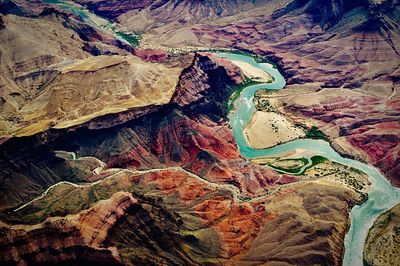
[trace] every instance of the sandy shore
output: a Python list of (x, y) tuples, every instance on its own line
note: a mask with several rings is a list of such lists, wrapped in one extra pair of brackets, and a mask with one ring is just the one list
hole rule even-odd
[(249, 144), (252, 148), (259, 149), (268, 148), (276, 145), (282, 143), (301, 137), (305, 135), (304, 131), (301, 129), (296, 127), (283, 116), (279, 114), (272, 112), (264, 112), (258, 111), (254, 113), (252, 118), (249, 124), (244, 128), (244, 133)]
[(262, 82), (271, 82), (273, 77), (261, 69), (258, 68), (246, 62), (241, 61), (237, 60), (232, 60), (231, 62), (236, 65), (242, 70), (246, 77), (255, 80)]

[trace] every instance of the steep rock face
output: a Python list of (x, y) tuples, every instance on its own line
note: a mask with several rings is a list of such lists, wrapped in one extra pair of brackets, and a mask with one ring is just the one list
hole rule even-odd
[[(312, 263), (326, 263), (330, 265), (339, 265), (342, 251), (341, 243), (348, 221), (347, 217), (349, 208), (359, 201), (357, 193), (350, 189), (324, 178), (284, 187), (268, 195), (256, 199), (246, 198), (242, 201), (233, 186), (209, 182), (180, 168), (172, 168), (138, 172), (131, 172), (124, 169), (103, 169), (104, 179), (91, 185), (77, 187), (67, 184), (54, 187), (50, 193), (14, 213), (12, 218), (6, 218), (8, 223), (16, 225), (4, 225), (2, 230), (13, 232), (19, 228), (24, 228), (28, 231), (45, 226), (49, 227), (57, 221), (67, 227), (70, 220), (74, 226), (71, 230), (82, 236), (83, 245), (94, 247), (101, 246), (102, 250), (110, 250), (115, 258), (124, 264), (186, 264), (201, 265), (218, 264), (229, 265), (234, 262), (238, 264), (285, 263), (289, 265), (304, 265)], [(17, 245), (15, 249), (17, 254), (23, 254), (27, 263), (31, 262), (35, 259), (26, 254), (24, 248)], [(40, 242), (41, 234), (29, 234), (32, 243)], [(64, 246), (69, 237), (58, 241), (58, 246)], [(36, 250), (38, 257), (46, 255), (46, 251)], [(2, 243), (9, 245), (11, 239), (7, 238)], [(28, 225), (18, 225), (20, 223), (39, 224), (34, 226)], [(81, 259), (81, 254), (74, 253), (77, 260)], [(131, 193), (135, 195), (136, 200), (132, 198)]]
[(375, 75), (389, 74), (396, 69), (400, 50), (398, 46), (400, 33), (395, 25), (396, 21), (396, 14), (398, 7), (392, 9), (380, 19), (379, 29), (373, 30), (362, 26), (374, 17), (367, 9), (361, 7), (342, 13), (340, 21), (326, 29), (317, 23), (306, 13), (297, 14), (287, 13), (274, 20), (269, 17), (259, 17), (264, 23), (246, 22), (216, 26), (204, 25), (196, 25), (192, 29), (202, 42), (224, 46), (229, 45), (273, 57), (278, 60), (290, 84), (320, 82), (330, 87), (338, 87), (342, 85), (357, 86), (357, 82), (365, 82)]
[[(174, 92), (182, 67), (168, 67), (146, 63), (135, 57), (114, 56), (102, 56), (92, 57), (48, 69), (38, 73), (30, 74), (15, 79), (16, 85), (30, 97), (20, 102), (17, 110), (6, 115), (13, 117), (18, 117), (21, 121), (10, 122), (8, 127), (2, 130), (0, 134), (20, 136), (31, 135), (51, 127), (62, 128), (78, 125), (96, 117), (111, 113), (116, 113), (134, 108), (150, 105), (160, 105), (168, 103)], [(34, 94), (35, 90), (39, 93)]]
[[(397, 14), (399, 7), (397, 1), (386, 1), (379, 4), (373, 4), (366, 1), (358, 1), (348, 4), (343, 1), (332, 1), (293, 1), (284, 8), (259, 17), (256, 23), (245, 17), (241, 21), (215, 25), (206, 24), (193, 26), (192, 30), (196, 35), (200, 43), (211, 43), (215, 45), (224, 47), (228, 45), (247, 50), (272, 57), (278, 61), (284, 72), (289, 84), (320, 82), (329, 87), (339, 87), (343, 85), (353, 87), (358, 87), (363, 83), (370, 81), (375, 77), (387, 76), (398, 68), (400, 35), (397, 25), (399, 21)], [(323, 2), (318, 4), (313, 2)]]
[(281, 265), (341, 265), (341, 255), (344, 247), (340, 244), (347, 230), (348, 223), (347, 214), (352, 205), (353, 197), (350, 190), (345, 191), (341, 190), (331, 189), (329, 183), (316, 185), (311, 182), (306, 185), (297, 185), (291, 189), (286, 190), (265, 202), (266, 209), (270, 214), (270, 221), (264, 224), (256, 238), (248, 253), (240, 259), (244, 263), (250, 263), (256, 265), (261, 263)]
[[(242, 76), (228, 71), (207, 55), (197, 55), (190, 68), (195, 68), (203, 78), (199, 79), (197, 75), (182, 75), (180, 84), (197, 84), (192, 88), (201, 88), (199, 94), (193, 94), (184, 87), (179, 86), (172, 102), (168, 105), (130, 121), (110, 128), (93, 130), (84, 127), (71, 130), (53, 130), (38, 136), (22, 139), (12, 139), (2, 145), (1, 161), (4, 166), (2, 173), (3, 188), (12, 187), (12, 190), (3, 190), (4, 196), (16, 205), (38, 194), (47, 186), (63, 179), (63, 165), (53, 154), (53, 150), (73, 150), (78, 152), (79, 156), (95, 156), (106, 162), (109, 167), (126, 167), (142, 169), (170, 166), (181, 166), (209, 180), (217, 182), (233, 184), (241, 189), (244, 194), (255, 195), (262, 194), (270, 187), (280, 184), (296, 181), (297, 177), (277, 174), (269, 168), (252, 164), (241, 158), (228, 125), (223, 119), (227, 112), (225, 102)], [(17, 183), (22, 180), (32, 188), (37, 189), (18, 188)], [(189, 106), (178, 106), (182, 102), (192, 102)], [(42, 150), (39, 159), (36, 154), (38, 150)], [(196, 73), (189, 70), (185, 73)]]
[[(230, 45), (276, 59), (290, 85), (304, 84), (305, 87), (312, 83), (321, 88), (332, 88), (332, 95), (327, 102), (304, 101), (298, 105), (288, 103), (287, 112), (292, 118), (306, 121), (310, 118), (320, 121), (315, 123), (332, 129), (324, 131), (333, 138), (341, 136), (340, 145), (350, 155), (354, 149), (358, 156), (382, 169), (394, 183), (398, 185), (398, 132), (397, 128), (399, 103), (398, 99), (398, 80), (394, 74), (398, 72), (400, 33), (397, 25), (400, 23), (398, 15), (400, 7), (398, 1), (384, 1), (380, 2), (364, 1), (349, 2), (341, 1), (293, 1), (286, 7), (259, 17), (257, 23), (245, 18), (239, 23), (235, 22), (215, 25), (196, 25), (191, 28), (201, 43), (211, 43), (222, 46)], [(348, 90), (340, 90), (341, 97), (332, 97), (341, 86)], [(385, 133), (383, 128), (394, 129), (390, 134)], [(359, 94), (352, 93), (353, 89), (358, 89)]]
[[(68, 210), (69, 207), (76, 208), (75, 200), (83, 196), (83, 192), (91, 187), (77, 189), (74, 196), (64, 198), (62, 208), (66, 207), (63, 217), (50, 217), (45, 220), (34, 225), (17, 225), (1, 224), (0, 235), (1, 243), (0, 262), (5, 263), (25, 263), (29, 264), (54, 263), (76, 263), (110, 265), (150, 263), (164, 264), (165, 263), (178, 265), (189, 261), (181, 251), (175, 253), (174, 249), (181, 237), (175, 233), (183, 222), (172, 212), (165, 209), (160, 201), (141, 196), (140, 203), (128, 192), (115, 192), (116, 188), (123, 191), (124, 183), (126, 189), (127, 179), (116, 187), (109, 184), (105, 185), (109, 194), (104, 200), (88, 202), (93, 206), (88, 209)], [(55, 193), (46, 196), (45, 203), (58, 199)], [(151, 180), (157, 180), (161, 175), (152, 177), (146, 176), (151, 187)], [(100, 187), (94, 194), (99, 195), (104, 193)], [(47, 216), (39, 216), (40, 221)], [(54, 204), (50, 209), (58, 208)], [(131, 181), (138, 180), (135, 176)], [(139, 184), (133, 184), (136, 188)]]
[[(133, 167), (144, 169), (156, 166), (173, 165), (179, 165), (210, 180), (235, 184), (251, 194), (256, 194), (262, 192), (263, 188), (277, 183), (295, 181), (295, 177), (286, 179), (268, 169), (246, 163), (240, 158), (233, 138), (226, 124), (221, 125), (204, 116), (191, 119), (179, 112), (168, 114), (158, 112), (146, 117), (144, 121), (138, 122), (136, 126), (113, 133), (101, 136), (106, 140), (86, 145), (85, 149), (79, 148), (80, 152), (87, 153), (93, 153), (97, 156), (106, 160), (109, 167)], [(111, 152), (106, 147), (111, 145), (114, 147)], [(151, 136), (146, 132), (152, 132)], [(94, 147), (102, 147), (97, 149)]]
[[(230, 63), (226, 60), (207, 53), (203, 55), (198, 55), (194, 58), (193, 65), (195, 67), (188, 68), (182, 72), (180, 82), (172, 100), (180, 106), (187, 106), (198, 101), (199, 100), (204, 99), (207, 94), (213, 94), (213, 100), (220, 102), (227, 98), (230, 91), (223, 90), (219, 91), (212, 90), (210, 86), (223, 82), (228, 87), (232, 87), (240, 84), (244, 80), (244, 76), (240, 69), (237, 66)], [(225, 80), (221, 80), (225, 76), (229, 78)], [(203, 87), (198, 85), (203, 84)]]
[(184, 263), (194, 263), (180, 251), (177, 242), (181, 240), (180, 236), (175, 233), (183, 222), (173, 213), (168, 211), (156, 201), (142, 199), (140, 204), (129, 192), (116, 192), (108, 199), (97, 202), (89, 209), (80, 211), (78, 214), (68, 215), (64, 217), (50, 217), (41, 223), (33, 225), (13, 225), (1, 224), (0, 231), (1, 244), (0, 263), (41, 264), (45, 263), (62, 264), (81, 263), (87, 265), (116, 265), (148, 263), (155, 263), (162, 264), (166, 263), (178, 265)]
[(69, 165), (61, 158), (55, 156), (54, 151), (45, 146), (40, 145), (41, 139), (32, 137), (33, 138), (23, 138), (15, 142), (15, 138), (2, 147), (0, 157), (2, 169), (0, 176), (1, 184), (3, 188), (0, 193), (1, 197), (0, 208), (8, 208), (27, 201), (40, 194), (53, 184), (63, 180), (75, 182), (81, 182), (86, 180), (86, 171)]
[(108, 18), (115, 19), (126, 13), (134, 11), (140, 11), (145, 9), (156, 18), (160, 21), (166, 22), (176, 20), (180, 20), (181, 22), (192, 21), (196, 21), (205, 19), (231, 15), (251, 8), (267, 1), (263, 0), (251, 1), (246, 0), (234, 1), (230, 0), (204, 1), (191, 1), (187, 0), (181, 1), (176, 0), (172, 1), (159, 0), (133, 1), (115, 1), (93, 0), (78, 0), (76, 1), (86, 6), (91, 10), (100, 15)]
[[(59, 263), (78, 262), (94, 264), (110, 264), (114, 265), (122, 263), (119, 255), (115, 248), (111, 247), (107, 248), (102, 247), (110, 228), (112, 228), (118, 219), (125, 215), (128, 209), (137, 204), (137, 202), (130, 193), (115, 193), (108, 201), (101, 201), (92, 208), (77, 215), (67, 216), (63, 218), (52, 218), (43, 223), (38, 226), (20, 226), (10, 227), (3, 224), (1, 228), (2, 250), (0, 254), (0, 260), (4, 263)], [(97, 254), (95, 256), (86, 256), (91, 253)]]
[[(131, 55), (123, 56), (125, 52), (112, 45), (118, 45), (115, 41), (115, 37), (83, 22), (82, 18), (70, 12), (41, 4), (35, 5), (38, 10), (32, 10), (28, 4), (26, 18), (12, 14), (1, 16), (0, 45), (1, 50), (0, 85), (1, 92), (0, 99), (0, 138), (31, 135), (52, 127), (69, 127), (86, 122), (98, 116), (126, 111), (138, 107), (167, 103), (174, 91), (179, 74), (183, 66), (187, 66), (190, 62), (176, 62), (172, 59), (162, 65), (148, 64)], [(157, 56), (142, 54), (145, 59), (152, 60), (166, 59), (166, 53), (157, 52)], [(91, 57), (88, 51), (97, 55), (104, 53), (108, 55)], [(121, 54), (111, 56), (114, 52)]]
[[(66, 194), (65, 189), (70, 185), (64, 185), (57, 187), (43, 198), (27, 206), (28, 210), (23, 210), (11, 223), (39, 223), (47, 218), (42, 224), (50, 224), (47, 221), (71, 218), (71, 214), (62, 219), (58, 217), (48, 218), (62, 213), (58, 209), (64, 209), (64, 215), (68, 213), (78, 213), (72, 217), (79, 217), (80, 230), (85, 238), (93, 245), (100, 243), (103, 248), (113, 249), (114, 254), (120, 255), (123, 263), (140, 263), (199, 264), (208, 259), (215, 260), (220, 258), (219, 238), (213, 227), (220, 222), (214, 220), (205, 227), (197, 217), (206, 212), (206, 207), (200, 208), (194, 207), (205, 200), (204, 205), (208, 204), (207, 198), (213, 198), (215, 202), (234, 202), (228, 190), (222, 188), (216, 189), (215, 185), (197, 179), (187, 172), (177, 169), (155, 171), (150, 173), (136, 174), (124, 172), (109, 179), (105, 179), (96, 185), (79, 188), (72, 187), (67, 195), (75, 195), (64, 197), (61, 202), (59, 197)], [(103, 200), (98, 203), (95, 202), (102, 198), (130, 195), (126, 192), (119, 192), (115, 195), (115, 191), (129, 191), (139, 196), (140, 205), (136, 204), (122, 212), (119, 208), (115, 208), (115, 215), (111, 214), (103, 217), (111, 200)], [(222, 255), (227, 259), (246, 249), (236, 243), (238, 238), (244, 233), (249, 235), (246, 241), (248, 246), (254, 238), (254, 233), (250, 236), (249, 231), (236, 231), (232, 233), (222, 231), (220, 236), (229, 235), (236, 237), (225, 237), (224, 241), (236, 246), (236, 253)], [(226, 214), (222, 213), (219, 217), (224, 219), (225, 228), (232, 228), (234, 223), (246, 229), (251, 229), (246, 225), (247, 213), (243, 211), (239, 220), (235, 213), (242, 209), (240, 206), (232, 207), (237, 210), (225, 219)], [(77, 202), (83, 201), (94, 206), (85, 211), (85, 205), (79, 206)], [(258, 209), (259, 216), (258, 223), (262, 222), (262, 209)], [(37, 239), (35, 235), (29, 235), (34, 244)], [(248, 211), (254, 212), (253, 207), (247, 206)], [(27, 262), (32, 262), (31, 258), (26, 256)], [(46, 208), (51, 213), (42, 213)], [(36, 219), (31, 219), (36, 210)], [(16, 247), (16, 251), (23, 252), (20, 248)], [(92, 228), (102, 230), (92, 232)], [(214, 250), (207, 250), (211, 245)], [(5, 225), (4, 230), (9, 227)], [(115, 245), (119, 250), (114, 249)]]
[[(369, 133), (367, 129), (365, 133), (357, 134), (354, 136), (346, 136), (346, 137), (352, 145), (367, 153), (369, 162), (370, 161), (388, 174), (390, 180), (395, 186), (400, 186), (400, 176), (399, 172), (400, 156), (400, 148), (399, 127), (400, 121), (396, 120), (392, 122), (387, 122), (383, 121), (372, 126), (364, 126), (359, 129), (360, 130), (367, 128), (373, 128)], [(387, 133), (387, 129), (392, 132)]]
[(370, 0), (359, 0), (350, 2), (341, 0), (296, 0), (293, 1), (282, 9), (277, 11), (274, 15), (274, 18), (287, 14), (292, 14), (296, 15), (300, 14), (305, 13), (312, 16), (314, 22), (319, 24), (323, 27), (330, 27), (336, 24), (342, 18), (344, 13), (348, 12), (355, 8), (368, 8)]
[[(111, 167), (133, 167), (144, 169), (161, 166), (179, 165), (210, 180), (235, 184), (247, 192), (253, 194), (261, 193), (265, 187), (278, 183), (293, 181), (297, 178), (285, 178), (274, 173), (269, 169), (245, 163), (240, 157), (227, 123), (221, 119), (227, 115), (225, 101), (230, 95), (234, 86), (240, 82), (242, 76), (233, 70), (239, 70), (229, 64), (229, 68), (225, 66), (228, 62), (213, 58), (206, 54), (196, 56), (191, 67), (185, 70), (181, 76), (179, 84), (170, 105), (148, 115), (139, 118), (120, 127), (101, 133), (102, 137), (89, 141), (92, 135), (100, 132), (86, 133), (77, 139), (71, 138), (73, 146), (68, 148), (78, 149), (80, 154), (92, 154), (105, 161)], [(71, 143), (69, 138), (63, 143)], [(199, 91), (193, 94), (192, 90)]]
[[(317, 125), (325, 132), (330, 135), (336, 148), (370, 162), (384, 171), (395, 186), (399, 185), (400, 177), (398, 172), (400, 144), (399, 126), (400, 124), (397, 100), (398, 96), (398, 86), (386, 82), (385, 86), (366, 86), (362, 89), (355, 90), (323, 88), (317, 87), (312, 88), (307, 86), (292, 86), (271, 95), (270, 102), (286, 114), (293, 118), (298, 122), (310, 125)], [(380, 93), (370, 93), (376, 89)]]
[[(27, 127), (31, 124), (37, 122), (34, 117), (24, 117), (23, 113), (32, 113), (31, 107), (25, 112), (20, 110), (30, 102), (38, 102), (40, 112), (45, 109), (40, 100), (41, 95), (46, 92), (46, 86), (56, 79), (59, 74), (58, 68), (66, 61), (84, 59), (90, 55), (81, 49), (85, 46), (84, 41), (72, 30), (63, 26), (64, 18), (60, 16), (54, 15), (33, 18), (23, 17), (13, 15), (1, 16), (4, 23), (4, 27), (0, 32), (1, 47), (0, 82), (1, 95), (0, 108), (1, 112), (0, 117), (1, 135), (7, 135), (21, 127)], [(47, 128), (51, 123), (46, 118), (40, 117), (41, 126)]]
[[(52, 78), (50, 71), (44, 71), (49, 65), (60, 63), (64, 58), (77, 59), (82, 59), (90, 56), (81, 49), (83, 42), (74, 32), (63, 27), (55, 21), (18, 17), (14, 15), (9, 15), (2, 17), (5, 27), (0, 31), (1, 49), (1, 86), (3, 93), (3, 97), (13, 106), (18, 107), (18, 101), (30, 96), (29, 94), (39, 93), (38, 89), (40, 81), (46, 83), (47, 80)], [(26, 89), (19, 87), (18, 83), (24, 85), (28, 85)], [(30, 49), (33, 45), (36, 49)], [(62, 45), (59, 40), (63, 40)], [(46, 42), (45, 46), (41, 45)]]
[(78, 0), (77, 2), (82, 4), (86, 6), (91, 10), (100, 15), (106, 17), (113, 19), (117, 18), (120, 15), (130, 10), (141, 10), (147, 7), (153, 3), (158, 1), (152, 0), (143, 0), (145, 1), (137, 0), (127, 0), (121, 1), (115, 0), (111, 1), (95, 0)]
[[(128, 42), (122, 41), (120, 37), (114, 32), (102, 26), (102, 23), (108, 23), (105, 19), (98, 17), (92, 19), (93, 14), (86, 13), (77, 4), (69, 3), (63, 7), (60, 2), (53, 2), (49, 1), (45, 2), (39, 0), (35, 1), (14, 0), (9, 1), (15, 7), (4, 10), (0, 9), (0, 13), (5, 14), (12, 14), (21, 17), (27, 17), (37, 19), (40, 21), (45, 20), (51, 20), (60, 26), (73, 31), (84, 41), (84, 45), (76, 47), (81, 48), (94, 55), (105, 54), (120, 54), (133, 53), (134, 49)], [(92, 21), (87, 21), (88, 19)]]

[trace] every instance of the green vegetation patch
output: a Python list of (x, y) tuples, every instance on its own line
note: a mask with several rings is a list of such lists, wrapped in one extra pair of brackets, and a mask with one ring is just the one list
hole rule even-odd
[(239, 85), (236, 88), (232, 94), (229, 98), (227, 102), (227, 107), (228, 113), (234, 110), (234, 105), (235, 101), (239, 98), (241, 93), (246, 87), (263, 83), (263, 82), (256, 81), (246, 77), (244, 81)]
[[(304, 158), (298, 158), (294, 159), (286, 159), (275, 161), (277, 162), (269, 163), (268, 165), (278, 171), (282, 171), (293, 174), (300, 174), (302, 168), (308, 163), (308, 159)], [(286, 166), (282, 166), (285, 165), (286, 163)]]
[(322, 156), (320, 156), (316, 155), (318, 156), (313, 156), (311, 159), (312, 164), (311, 167), (312, 167), (319, 164), (324, 162), (328, 160), (328, 159)]
[(139, 33), (137, 33), (133, 34), (120, 31), (119, 31), (115, 33), (117, 34), (117, 35), (125, 40), (134, 48), (138, 46), (142, 37)]
[(315, 126), (313, 126), (307, 130), (305, 138), (317, 139), (321, 139), (327, 141), (329, 141), (329, 138), (320, 130)]
[[(253, 101), (255, 105), (257, 111), (272, 112), (276, 112), (276, 110), (273, 105), (269, 102), (269, 98), (261, 96), (261, 90), (258, 90), (255, 95)], [(262, 90), (268, 92), (266, 93), (270, 93), (274, 90), (264, 90), (266, 89)]]
[[(300, 175), (304, 174), (307, 170), (311, 168), (328, 160), (328, 159), (322, 156), (314, 156), (310, 158), (311, 162), (311, 164), (302, 170), (303, 167), (308, 163), (308, 159), (306, 158), (286, 159), (280, 160), (274, 163), (269, 163), (268, 165), (274, 169), (278, 171), (283, 172), (290, 173), (294, 175)], [(291, 160), (299, 161), (303, 164), (298, 166), (290, 167), (283, 167), (280, 165), (276, 165), (277, 162), (286, 162)]]

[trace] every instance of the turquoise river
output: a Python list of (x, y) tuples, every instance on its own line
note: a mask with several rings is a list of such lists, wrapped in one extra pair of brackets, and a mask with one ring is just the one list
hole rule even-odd
[[(218, 56), (231, 60), (237, 60), (246, 62), (262, 70), (267, 72), (274, 77), (274, 82), (270, 83), (251, 85), (244, 89), (234, 104), (235, 106), (234, 110), (230, 112), (229, 117), (231, 127), (240, 151), (245, 158), (250, 159), (261, 157), (275, 156), (294, 149), (302, 149), (312, 151), (333, 161), (356, 168), (368, 174), (372, 184), (371, 189), (368, 194), (368, 200), (361, 205), (356, 205), (352, 210), (350, 214), (351, 226), (345, 238), (345, 253), (343, 259), (343, 265), (354, 266), (363, 265), (363, 260), (362, 256), (365, 239), (369, 230), (377, 216), (400, 202), (400, 189), (393, 187), (381, 173), (374, 167), (355, 160), (345, 158), (340, 155), (331, 147), (329, 143), (321, 140), (303, 139), (296, 140), (267, 149), (253, 149), (248, 145), (243, 133), (244, 127), (248, 124), (255, 109), (253, 102), (254, 93), (260, 89), (279, 90), (285, 87), (286, 83), (284, 78), (277, 69), (273, 68), (270, 64), (256, 62), (253, 57), (241, 54), (222, 53), (218, 53)], [(117, 25), (92, 13), (84, 7), (77, 4), (71, 1), (59, 0), (45, 0), (44, 2), (56, 5), (61, 8), (70, 11), (76, 15), (80, 16), (85, 23), (99, 29), (107, 31), (118, 39), (126, 43), (130, 43), (117, 30)]]
[(234, 103), (235, 108), (230, 112), (229, 116), (230, 124), (241, 154), (248, 159), (263, 157), (275, 156), (294, 149), (302, 149), (312, 151), (317, 154), (325, 157), (332, 161), (340, 163), (360, 170), (368, 174), (371, 184), (370, 190), (368, 193), (368, 200), (361, 205), (357, 205), (353, 207), (350, 214), (351, 226), (345, 237), (345, 252), (343, 258), (343, 265), (348, 266), (354, 266), (363, 265), (363, 250), (366, 237), (374, 221), (379, 215), (400, 202), (400, 189), (393, 187), (387, 179), (374, 167), (356, 160), (343, 157), (334, 150), (328, 142), (322, 140), (304, 139), (299, 139), (267, 149), (254, 149), (249, 146), (243, 133), (243, 129), (249, 122), (255, 110), (253, 99), (255, 92), (260, 89), (275, 90), (279, 90), (285, 87), (286, 81), (279, 71), (271, 65), (266, 63), (257, 63), (253, 57), (240, 54), (222, 53), (218, 53), (218, 56), (230, 60), (237, 60), (246, 62), (269, 73), (275, 80), (271, 83), (260, 84), (247, 86), (241, 93)]

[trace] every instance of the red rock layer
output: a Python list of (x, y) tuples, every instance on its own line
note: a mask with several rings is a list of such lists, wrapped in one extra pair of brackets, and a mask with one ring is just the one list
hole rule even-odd
[[(233, 184), (238, 187), (245, 193), (255, 195), (264, 193), (267, 188), (278, 184), (294, 182), (298, 179), (292, 176), (280, 175), (268, 168), (248, 163), (241, 158), (231, 132), (226, 121), (220, 118), (226, 115), (226, 107), (224, 102), (231, 93), (232, 89), (244, 79), (239, 69), (228, 62), (207, 54), (196, 55), (191, 67), (184, 70), (171, 104), (181, 106), (177, 108), (165, 110), (148, 115), (129, 128), (125, 128), (112, 137), (119, 141), (114, 143), (118, 148), (118, 152), (110, 154), (102, 149), (92, 150), (98, 156), (106, 161), (109, 167), (133, 167), (143, 169), (164, 166), (181, 166), (190, 171), (211, 181)], [(101, 147), (106, 143), (96, 143)], [(213, 82), (216, 78), (220, 82)]]
[[(142, 264), (200, 265), (206, 262), (227, 265), (232, 263), (245, 264), (253, 262), (257, 264), (282, 261), (290, 265), (325, 263), (331, 265), (339, 265), (342, 252), (342, 240), (348, 224), (348, 212), (351, 205), (357, 202), (357, 195), (351, 190), (341, 186), (309, 182), (296, 184), (259, 199), (255, 202), (241, 202), (231, 187), (209, 183), (185, 171), (178, 169), (170, 169), (144, 173), (135, 173), (124, 171), (93, 186), (71, 188), (69, 197), (59, 198), (65, 190), (55, 191), (29, 206), (28, 216), (42, 213), (43, 208), (51, 211), (45, 213), (45, 221), (36, 225), (2, 225), (0, 230), (1, 250), (12, 250), (12, 253), (0, 251), (0, 262), (37, 263), (47, 262), (54, 263), (69, 263)], [(79, 206), (80, 200), (87, 200), (87, 204), (95, 204), (86, 211), (86, 205)], [(62, 217), (52, 217), (60, 214), (60, 208), (65, 213), (79, 213)], [(87, 256), (88, 252), (92, 252), (96, 257)], [(109, 198), (95, 203), (100, 198)], [(131, 194), (136, 194), (137, 201)]]
[(180, 77), (180, 81), (178, 85), (172, 101), (180, 106), (186, 106), (206, 97), (208, 94), (212, 93), (216, 94), (219, 92), (210, 92), (215, 84), (211, 84), (211, 78), (209, 73), (214, 71), (216, 75), (226, 76), (227, 82), (226, 86), (235, 86), (240, 84), (244, 80), (244, 76), (240, 69), (235, 65), (231, 64), (228, 60), (220, 58), (210, 53), (202, 53), (195, 56), (192, 66), (184, 70)]
[(26, 263), (58, 263), (72, 261), (81, 261), (82, 263), (115, 264), (120, 264), (121, 260), (116, 248), (112, 247), (104, 248), (103, 244), (108, 234), (108, 230), (113, 226), (120, 217), (124, 216), (128, 209), (137, 204), (137, 200), (133, 198), (130, 193), (118, 192), (113, 197), (108, 200), (98, 202), (94, 207), (77, 215), (72, 215), (61, 218), (53, 218), (46, 220), (43, 224), (31, 226), (21, 226), (11, 227), (4, 225), (0, 228), (1, 234), (1, 238), (0, 261), (7, 263), (18, 263), (23, 266)]
[(71, 171), (64, 161), (54, 156), (54, 150), (76, 150), (78, 156), (94, 156), (106, 162), (109, 167), (126, 167), (142, 169), (150, 169), (173, 166), (180, 166), (210, 181), (234, 185), (242, 191), (243, 195), (262, 195), (273, 186), (296, 181), (297, 177), (278, 174), (267, 167), (252, 164), (241, 158), (225, 117), (227, 113), (225, 102), (244, 77), (238, 68), (226, 61), (207, 54), (197, 54), (191, 66), (187, 68), (181, 76), (176, 92), (170, 104), (142, 112), (127, 113), (121, 116), (121, 120), (133, 118), (129, 121), (115, 121), (113, 116), (106, 116), (89, 123), (87, 127), (79, 127), (68, 130), (56, 130), (24, 139), (13, 139), (2, 145), (1, 162), (3, 166), (1, 172), (3, 176), (13, 176), (14, 178), (6, 179), (2, 191), (5, 199), (3, 207), (10, 207), (10, 203), (15, 205), (28, 201), (42, 192), (49, 186), (62, 180), (81, 181), (86, 180), (78, 170)]
[(363, 159), (367, 160), (381, 169), (385, 172), (390, 180), (396, 185), (400, 185), (400, 174), (399, 170), (400, 160), (400, 132), (399, 103), (397, 100), (378, 96), (350, 94), (352, 96), (327, 96), (324, 100), (317, 104), (311, 106), (295, 105), (289, 105), (285, 107), (289, 112), (298, 113), (306, 117), (310, 117), (328, 125), (339, 128), (339, 137), (343, 137), (354, 147), (358, 149), (361, 153), (365, 155)]
[(77, 2), (86, 6), (101, 16), (116, 19), (122, 15), (133, 11), (137, 12), (146, 9), (159, 21), (165, 22), (178, 21), (182, 23), (190, 21), (195, 21), (207, 18), (214, 18), (237, 13), (255, 6), (260, 3), (267, 1), (263, 0), (259, 0), (250, 2), (245, 0), (234, 1), (228, 0), (215, 0), (211, 2), (205, 1), (191, 1), (187, 0), (179, 1), (169, 1), (163, 0), (159, 1), (151, 0), (147, 0), (143, 1), (139, 0), (126, 0), (122, 1), (116, 0), (109, 1), (101, 0), (78, 0)]
[(147, 49), (136, 49), (135, 51), (135, 55), (139, 57), (143, 60), (145, 61), (156, 62), (162, 61), (168, 58), (168, 54), (164, 51), (163, 50)]
[[(260, 16), (258, 23), (245, 19), (241, 22), (222, 25), (197, 25), (191, 28), (201, 41), (223, 46), (228, 45), (270, 57), (277, 60), (289, 84), (310, 83), (317, 83), (323, 87), (332, 87), (359, 88), (376, 92), (384, 87), (390, 88), (394, 91), (393, 98), (376, 97), (365, 91), (361, 92), (358, 97), (345, 95), (331, 98), (317, 106), (291, 107), (290, 111), (295, 114), (300, 111), (303, 115), (328, 123), (341, 129), (341, 133), (352, 146), (359, 149), (367, 161), (379, 167), (399, 186), (400, 178), (398, 169), (400, 148), (399, 144), (400, 134), (398, 130), (400, 102), (396, 98), (398, 94), (398, 72), (400, 33), (397, 26), (399, 22), (396, 13), (399, 9), (398, 5), (392, 5), (390, 1), (386, 3), (373, 5), (366, 1), (345, 4), (338, 1), (322, 2), (317, 8), (314, 3), (322, 1), (296, 1), (270, 16)], [(321, 14), (315, 10), (325, 10)]]
[(205, 183), (195, 179), (189, 177), (187, 173), (178, 171), (166, 170), (157, 172), (144, 175), (143, 181), (146, 185), (155, 186), (156, 190), (160, 191), (167, 194), (176, 193), (177, 195), (177, 200), (186, 204), (190, 203), (195, 199), (204, 197), (207, 193), (215, 189), (208, 188)]

